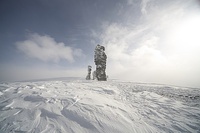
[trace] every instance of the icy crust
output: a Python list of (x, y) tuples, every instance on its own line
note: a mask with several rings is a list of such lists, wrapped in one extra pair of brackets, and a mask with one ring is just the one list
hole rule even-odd
[(200, 132), (200, 89), (185, 88), (162, 85), (142, 84), (127, 82), (112, 81), (104, 82), (77, 80), (68, 81), (21, 82), (9, 83), (0, 83), (0, 132), (5, 133), (65, 133), (104, 133), (127, 133), (172, 132)]

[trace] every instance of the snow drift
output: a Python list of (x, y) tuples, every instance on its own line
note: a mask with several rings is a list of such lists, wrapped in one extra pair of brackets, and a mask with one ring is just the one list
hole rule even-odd
[(128, 82), (115, 81), (115, 80), (105, 82), (78, 80), (73, 80), (45, 81), (20, 82), (4, 83), (0, 83), (0, 132), (5, 133), (11, 132), (16, 133), (96, 133), (120, 133), (125, 132), (123, 133), (168, 132), (200, 132), (200, 89), (179, 87), (151, 84), (144, 84)]

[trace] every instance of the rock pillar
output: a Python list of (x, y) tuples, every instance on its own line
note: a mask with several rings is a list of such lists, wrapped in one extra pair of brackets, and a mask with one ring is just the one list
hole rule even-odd
[(94, 61), (96, 66), (96, 77), (98, 81), (105, 81), (107, 80), (106, 71), (105, 73), (106, 67), (106, 63), (107, 57), (105, 53), (105, 47), (98, 44), (95, 49)]
[(86, 76), (86, 80), (90, 80), (91, 78), (91, 72), (92, 68), (89, 64), (88, 69), (88, 75)]

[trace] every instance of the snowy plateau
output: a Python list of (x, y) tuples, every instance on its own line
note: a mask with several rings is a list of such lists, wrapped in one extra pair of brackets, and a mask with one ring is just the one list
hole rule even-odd
[(165, 132), (170, 133), (176, 133), (180, 132), (191, 133), (200, 133), (200, 88), (194, 88), (182, 87), (158, 84), (138, 83), (115, 80), (104, 81), (100, 82), (92, 80), (76, 79), (65, 79), (32, 81), (16, 82), (10, 82), (0, 83), (0, 133), (161, 133)]

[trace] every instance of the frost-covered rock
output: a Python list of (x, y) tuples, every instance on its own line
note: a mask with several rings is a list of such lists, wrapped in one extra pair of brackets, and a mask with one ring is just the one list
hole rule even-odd
[(104, 51), (105, 51), (105, 47), (98, 44), (95, 49), (94, 61), (96, 66), (96, 76), (99, 81), (105, 81), (107, 80), (106, 75), (106, 71), (105, 73), (106, 67), (106, 63), (107, 57)]
[(88, 69), (88, 75), (86, 76), (86, 80), (90, 80), (91, 78), (91, 72), (92, 68), (89, 64)]

